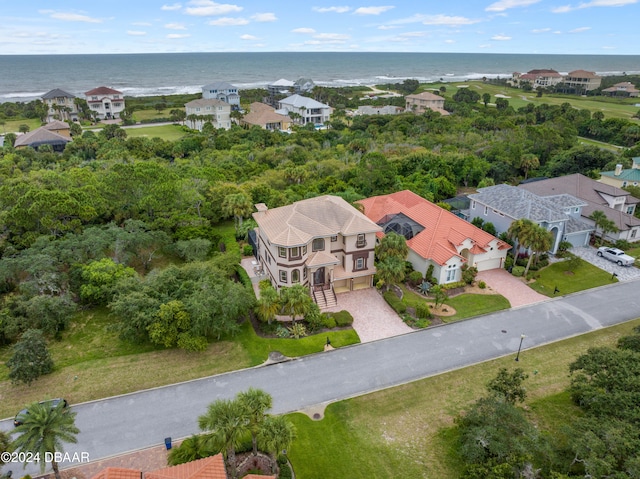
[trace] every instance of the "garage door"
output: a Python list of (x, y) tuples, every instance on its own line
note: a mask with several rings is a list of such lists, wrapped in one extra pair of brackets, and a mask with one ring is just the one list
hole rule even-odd
[(477, 261), (476, 264), (478, 271), (483, 271), (492, 269), (496, 269), (501, 267), (501, 258), (491, 258), (493, 259), (489, 259), (482, 261)]

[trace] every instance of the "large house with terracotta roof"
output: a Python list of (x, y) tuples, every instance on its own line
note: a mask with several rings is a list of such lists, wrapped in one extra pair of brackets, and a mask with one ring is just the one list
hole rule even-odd
[(413, 112), (416, 114), (422, 114), (429, 110), (435, 111), (444, 116), (450, 115), (444, 108), (445, 98), (430, 92), (422, 92), (418, 94), (405, 95), (406, 111)]
[(531, 85), (532, 89), (553, 87), (562, 81), (563, 77), (560, 73), (552, 69), (534, 69), (526, 73), (514, 72), (511, 79), (508, 81), (512, 86), (520, 88), (526, 84)]
[(121, 113), (125, 108), (125, 100), (122, 92), (104, 86), (85, 92), (85, 97), (89, 107), (98, 120), (118, 119)]
[(636, 88), (634, 84), (630, 82), (621, 82), (615, 84), (611, 87), (603, 89), (602, 92), (603, 94), (611, 96), (624, 97), (640, 97), (640, 91)]
[(257, 223), (256, 256), (260, 267), (277, 288), (301, 284), (310, 288), (317, 303), (322, 307), (335, 304), (335, 293), (367, 288), (373, 286), (374, 264), (375, 235), (383, 229), (343, 199), (336, 196), (326, 195), (296, 202), (290, 205), (270, 209), (264, 204), (257, 204), (253, 217)]
[(392, 231), (405, 236), (409, 250), (408, 260), (415, 270), (425, 274), (430, 265), (434, 266), (433, 273), (439, 284), (443, 284), (460, 281), (462, 276), (462, 265), (475, 266), (480, 271), (501, 268), (510, 246), (492, 235), (408, 190), (395, 193), (368, 198), (357, 202), (363, 206), (365, 215), (383, 230), (377, 236), (381, 236)]
[(14, 148), (31, 147), (37, 151), (42, 145), (48, 145), (52, 147), (53, 151), (58, 152), (62, 152), (65, 148), (67, 143), (71, 142), (70, 127), (68, 123), (59, 120), (55, 120), (35, 130), (18, 136), (14, 144)]
[(276, 113), (274, 108), (264, 103), (258, 102), (253, 102), (249, 107), (249, 112), (243, 116), (240, 121), (240, 125), (248, 127), (255, 126), (259, 126), (260, 128), (272, 131), (275, 130), (289, 130), (292, 123), (292, 121), (290, 117)]
[(566, 89), (577, 94), (585, 94), (589, 91), (597, 89), (601, 86), (602, 78), (594, 72), (583, 70), (575, 70), (566, 74), (563, 80)]

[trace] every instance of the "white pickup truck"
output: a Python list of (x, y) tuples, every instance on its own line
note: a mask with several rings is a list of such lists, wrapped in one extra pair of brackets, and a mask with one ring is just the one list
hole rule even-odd
[(635, 258), (632, 257), (626, 254), (621, 250), (616, 248), (604, 247), (605, 246), (598, 248), (597, 254), (599, 257), (603, 257), (611, 261), (616, 263), (621, 266), (630, 266), (634, 264)]

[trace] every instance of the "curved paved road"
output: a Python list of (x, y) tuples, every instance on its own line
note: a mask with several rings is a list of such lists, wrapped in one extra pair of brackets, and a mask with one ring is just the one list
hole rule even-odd
[[(522, 350), (640, 317), (640, 297), (637, 293), (640, 282), (630, 281), (477, 318), (374, 342), (349, 347), (268, 366), (249, 369), (160, 388), (73, 406), (77, 414), (76, 424), (81, 431), (78, 444), (66, 446), (67, 452), (88, 452), (92, 460), (162, 443), (165, 437), (181, 438), (197, 432), (197, 416), (205, 412), (207, 404), (219, 398), (229, 398), (251, 386), (267, 390), (274, 398), (274, 413), (285, 413), (390, 387), (517, 352), (521, 334), (526, 334)], [(11, 430), (11, 421), (0, 422), (0, 429)], [(38, 473), (31, 465), (25, 472)]]

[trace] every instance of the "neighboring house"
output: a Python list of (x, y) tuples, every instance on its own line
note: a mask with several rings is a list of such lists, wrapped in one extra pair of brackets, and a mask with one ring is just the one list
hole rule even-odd
[(526, 84), (530, 84), (534, 90), (538, 88), (546, 88), (555, 86), (563, 80), (562, 74), (552, 69), (536, 69), (525, 73), (514, 72), (509, 82), (512, 86), (521, 88)]
[(91, 110), (96, 116), (98, 120), (118, 119), (120, 117), (120, 113), (125, 109), (125, 100), (121, 92), (104, 86), (102, 86), (86, 92), (85, 93), (85, 97), (88, 105)]
[(216, 130), (220, 128), (228, 130), (231, 126), (231, 105), (220, 100), (214, 99), (203, 99), (192, 100), (185, 105), (186, 113), (186, 124), (189, 128), (196, 129), (201, 131), (205, 123), (210, 122)]
[(48, 92), (42, 96), (42, 101), (47, 105), (48, 109), (46, 121), (51, 122), (55, 120), (65, 120), (78, 121), (78, 108), (74, 101), (76, 97), (72, 94), (60, 89), (55, 89)]
[(640, 95), (640, 91), (630, 82), (623, 82), (615, 84), (611, 87), (602, 90), (602, 93), (609, 96), (628, 97), (637, 97)]
[(292, 122), (290, 117), (276, 113), (273, 107), (264, 103), (258, 102), (254, 102), (249, 107), (249, 112), (242, 117), (240, 124), (244, 126), (258, 126), (267, 130), (289, 130)]
[(310, 98), (296, 94), (278, 101), (278, 109), (276, 113), (289, 116), (292, 112), (300, 116), (294, 119), (295, 123), (305, 125), (309, 123), (320, 125), (325, 123), (330, 120), (331, 108), (327, 105)]
[(425, 113), (428, 110), (439, 112), (442, 116), (450, 115), (444, 108), (445, 99), (442, 97), (429, 92), (421, 92), (423, 93), (409, 95), (405, 96), (406, 106), (406, 111), (410, 111), (419, 114)]
[(55, 152), (62, 152), (68, 143), (72, 141), (70, 134), (70, 126), (65, 122), (56, 120), (44, 126), (30, 132), (18, 136), (14, 144), (14, 148), (31, 147), (37, 150), (43, 145), (50, 145)]
[(310, 79), (302, 77), (295, 81), (293, 86), (294, 92), (299, 94), (306, 93), (312, 91), (316, 84)]
[(266, 86), (270, 97), (285, 96), (289, 96), (290, 94), (295, 92), (295, 82), (288, 80), (284, 79), (280, 79)]
[(383, 229), (378, 238), (392, 231), (405, 237), (409, 250), (408, 260), (415, 270), (425, 275), (429, 266), (433, 265), (433, 276), (442, 284), (460, 281), (462, 273), (461, 267), (465, 264), (476, 267), (480, 271), (502, 267), (510, 245), (458, 217), (454, 214), (436, 205), (408, 190), (404, 190), (396, 193), (368, 198), (357, 202), (363, 206), (365, 215)]
[(405, 110), (401, 107), (393, 106), (394, 105), (378, 106), (373, 106), (365, 105), (360, 107), (355, 111), (354, 115), (393, 115), (401, 113)]
[(570, 72), (564, 77), (563, 82), (566, 89), (574, 92), (577, 94), (586, 94), (586, 92), (597, 89), (601, 86), (601, 77), (592, 72), (583, 70), (577, 70)]
[(203, 99), (216, 99), (229, 104), (234, 111), (240, 109), (240, 96), (237, 87), (227, 82), (215, 82), (210, 84), (209, 84), (202, 87), (202, 93)]
[(299, 284), (309, 286), (317, 303), (322, 307), (336, 300), (333, 292), (337, 293), (372, 287), (375, 272), (374, 253), (376, 234), (383, 229), (340, 197), (326, 195), (299, 201), (287, 206), (270, 209), (264, 204), (256, 204), (257, 211), (253, 216), (258, 226), (255, 253), (261, 268), (275, 287), (279, 288)]
[[(623, 188), (629, 186), (640, 186), (640, 157), (634, 157), (632, 160), (632, 167), (629, 169), (623, 169), (621, 164), (617, 164), (614, 171), (606, 171), (600, 173), (601, 177), (599, 181), (606, 184), (619, 188)], [(628, 191), (624, 193), (628, 195)]]
[(491, 222), (499, 233), (506, 232), (513, 221), (526, 218), (539, 225), (551, 232), (553, 238), (550, 252), (556, 254), (560, 241), (567, 241), (574, 246), (587, 246), (594, 227), (581, 220), (582, 209), (588, 205), (585, 201), (568, 194), (559, 192), (553, 195), (539, 196), (523, 188), (502, 184), (479, 189), (477, 193), (468, 195), (470, 200), (469, 217), (471, 221), (477, 217), (481, 218), (486, 222)]

